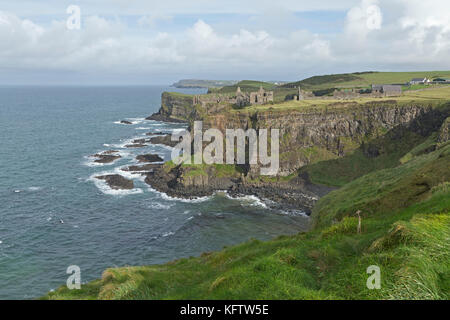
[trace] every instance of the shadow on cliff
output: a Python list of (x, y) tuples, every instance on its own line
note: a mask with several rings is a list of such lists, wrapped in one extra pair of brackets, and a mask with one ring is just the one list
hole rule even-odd
[(338, 187), (340, 187), (351, 181), (371, 172), (378, 170), (396, 167), (405, 161), (409, 157), (431, 152), (436, 149), (437, 141), (436, 137), (443, 123), (450, 115), (450, 104), (446, 104), (441, 107), (433, 109), (419, 116), (408, 123), (403, 125), (399, 125), (383, 134), (368, 141), (364, 141), (359, 148), (340, 158), (318, 162), (304, 167), (299, 170), (299, 174), (303, 175), (307, 174), (312, 183)]

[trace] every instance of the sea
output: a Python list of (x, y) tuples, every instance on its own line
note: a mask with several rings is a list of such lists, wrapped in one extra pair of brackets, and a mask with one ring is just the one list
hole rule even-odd
[[(127, 266), (161, 264), (184, 257), (198, 256), (202, 253), (214, 251), (253, 239), (268, 240), (281, 235), (295, 234), (308, 229), (309, 219), (304, 213), (271, 209), (265, 200), (250, 195), (232, 198), (223, 191), (212, 196), (190, 200), (172, 198), (151, 188), (140, 175), (127, 174), (120, 169), (137, 163), (136, 155), (156, 152), (165, 160), (170, 160), (171, 148), (160, 145), (149, 145), (143, 148), (132, 149), (124, 147), (135, 139), (143, 138), (147, 132), (178, 130), (186, 125), (144, 120), (158, 110), (161, 103), (161, 92), (176, 91), (186, 93), (205, 93), (204, 89), (179, 89), (167, 86), (118, 86), (114, 87), (62, 86), (3, 86), (0, 91), (0, 299), (36, 299), (65, 284), (70, 274), (66, 273), (69, 266), (79, 266), (82, 284), (100, 278), (106, 268)], [(135, 189), (124, 191), (113, 190), (94, 176), (118, 173), (134, 181)], [(121, 159), (109, 164), (97, 164), (91, 155), (109, 150), (120, 151)], [(131, 125), (121, 124), (122, 120), (131, 121)]]

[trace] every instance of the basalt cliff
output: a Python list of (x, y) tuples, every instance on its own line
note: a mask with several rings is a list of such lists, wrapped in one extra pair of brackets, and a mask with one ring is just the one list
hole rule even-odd
[[(241, 108), (223, 105), (219, 108), (214, 104), (196, 104), (192, 96), (175, 93), (163, 93), (161, 109), (148, 119), (187, 122), (192, 129), (193, 122), (199, 120), (203, 121), (203, 131), (213, 127), (224, 133), (226, 129), (280, 129), (280, 167), (276, 177), (264, 177), (259, 175), (260, 165), (242, 166), (234, 165), (179, 165), (167, 164), (148, 173), (146, 181), (158, 190), (179, 197), (195, 197), (208, 195), (217, 190), (225, 190), (233, 194), (252, 194), (281, 203), (286, 207), (296, 207), (309, 212), (317, 199), (334, 188), (312, 182), (308, 168), (317, 163), (323, 163), (327, 161), (337, 161), (341, 158), (356, 153), (366, 159), (382, 158), (390, 153), (393, 144), (409, 145), (427, 137), (431, 131), (440, 126), (448, 115), (446, 111), (438, 110), (429, 102), (418, 102), (400, 103), (395, 100), (370, 101), (365, 103), (346, 101), (305, 106), (284, 105)], [(390, 161), (382, 161), (388, 165)]]

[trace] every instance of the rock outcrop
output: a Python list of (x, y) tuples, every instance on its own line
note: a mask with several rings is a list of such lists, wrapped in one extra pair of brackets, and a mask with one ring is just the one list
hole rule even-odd
[(139, 155), (135, 158), (139, 161), (137, 162), (143, 163), (160, 162), (165, 160), (158, 155), (154, 154), (145, 154), (143, 155)]
[(148, 146), (147, 144), (139, 143), (132, 143), (134, 144), (129, 144), (124, 147), (128, 148), (142, 148)]
[(96, 158), (98, 159), (94, 160), (95, 163), (108, 164), (113, 162), (116, 160), (120, 159), (122, 157), (119, 155), (114, 154), (119, 152), (114, 150), (113, 150), (110, 150), (97, 154), (91, 156)]
[(199, 173), (195, 167), (191, 167), (180, 165), (169, 169), (164, 165), (160, 165), (152, 168), (152, 172), (147, 172), (145, 182), (157, 190), (165, 193), (172, 197), (185, 198), (191, 199), (211, 195), (217, 191), (225, 191), (231, 196), (254, 195), (263, 200), (270, 200), (270, 206), (274, 208), (289, 210), (301, 210), (306, 213), (309, 214), (316, 201), (322, 196), (334, 189), (326, 186), (318, 186), (311, 183), (307, 175), (302, 175), (288, 181), (275, 180), (271, 181), (262, 181), (246, 179), (241, 173), (237, 172), (227, 175), (220, 175), (214, 166), (207, 166)]
[(112, 175), (96, 176), (97, 179), (104, 180), (109, 186), (111, 188), (115, 190), (130, 190), (134, 188), (134, 184), (132, 180), (127, 179), (122, 176), (117, 174)]
[(171, 135), (166, 135), (162, 136), (159, 136), (150, 138), (150, 142), (153, 144), (158, 144), (165, 145), (170, 147), (174, 147), (179, 143), (176, 141), (172, 141), (171, 139)]
[(179, 93), (175, 93), (163, 92), (161, 99), (161, 107), (159, 111), (145, 119), (150, 120), (163, 121), (167, 122), (180, 123), (186, 122), (190, 119), (193, 118), (196, 112), (193, 101), (194, 96)]
[(443, 123), (439, 131), (438, 140), (439, 143), (442, 144), (447, 142), (450, 141), (450, 117), (447, 117), (445, 121)]
[(341, 157), (357, 148), (364, 142), (381, 135), (396, 126), (406, 124), (430, 111), (432, 107), (425, 105), (416, 105), (400, 106), (394, 101), (368, 103), (363, 105), (355, 103), (341, 103), (330, 105), (325, 108), (320, 107), (307, 109), (268, 110), (258, 111), (252, 113), (242, 112), (222, 113), (205, 117), (203, 121), (203, 129), (216, 128), (224, 133), (226, 129), (276, 129), (280, 129), (280, 168), (279, 175), (287, 175), (308, 164), (320, 161)]

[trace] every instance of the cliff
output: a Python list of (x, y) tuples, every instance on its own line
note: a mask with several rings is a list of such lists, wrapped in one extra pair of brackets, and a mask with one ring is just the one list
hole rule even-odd
[[(70, 290), (63, 286), (45, 296), (45, 299), (269, 299), (449, 299), (450, 267), (450, 183), (450, 144), (441, 139), (447, 135), (448, 119), (435, 126), (434, 117), (425, 117), (399, 131), (395, 128), (385, 135), (385, 149), (390, 150), (411, 139), (407, 132), (429, 134), (412, 144), (404, 158), (393, 167), (374, 171), (350, 182), (341, 188), (321, 198), (313, 211), (313, 230), (291, 236), (282, 236), (267, 242), (254, 240), (216, 252), (204, 253), (200, 257), (180, 259), (163, 265), (115, 268), (107, 269), (100, 279), (82, 285), (81, 290)], [(380, 290), (369, 290), (366, 284), (368, 279), (367, 268), (374, 265), (381, 269), (382, 278)], [(342, 157), (334, 168), (344, 175), (358, 165), (351, 153)], [(361, 210), (362, 228), (358, 228), (357, 210)], [(368, 167), (379, 158), (371, 156), (365, 163)], [(439, 117), (448, 112), (447, 108), (436, 114)]]
[(171, 122), (186, 122), (190, 119), (196, 118), (195, 117), (196, 110), (193, 101), (194, 96), (180, 93), (170, 92), (163, 92), (161, 98), (161, 106), (160, 110), (156, 113), (147, 118), (147, 120), (153, 120)]
[(203, 119), (204, 123), (204, 129), (211, 128), (216, 128), (224, 132), (227, 128), (232, 129), (241, 128), (245, 130), (252, 128), (257, 130), (262, 129), (280, 129), (280, 168), (279, 175), (284, 176), (291, 174), (303, 166), (320, 161), (341, 157), (359, 148), (362, 144), (382, 135), (396, 126), (407, 124), (413, 120), (424, 115), (432, 109), (430, 105), (417, 103), (404, 105), (400, 105), (394, 101), (387, 101), (382, 103), (372, 102), (361, 105), (357, 103), (341, 103), (330, 105), (325, 108), (315, 108), (300, 110), (268, 110), (249, 112), (232, 112), (209, 115)]
[[(215, 127), (223, 131), (227, 128), (281, 128), (282, 175), (294, 172), (288, 176), (266, 177), (254, 176), (247, 168), (233, 165), (178, 165), (168, 162), (147, 175), (146, 181), (162, 191), (177, 196), (188, 197), (208, 194), (224, 188), (230, 192), (254, 194), (298, 207), (315, 205), (312, 210), (312, 230), (292, 236), (282, 236), (267, 242), (255, 240), (194, 258), (181, 259), (162, 265), (106, 269), (100, 279), (82, 285), (81, 290), (70, 290), (63, 286), (43, 298), (48, 299), (441, 299), (449, 300), (450, 268), (450, 145), (449, 138), (450, 94), (434, 91), (430, 100), (371, 101), (363, 103), (327, 103), (311, 106), (300, 104), (230, 110), (210, 113), (170, 94), (164, 98), (159, 116), (191, 123), (198, 118), (204, 120), (204, 129)], [(382, 273), (380, 290), (368, 290), (368, 266), (379, 266)], [(341, 187), (333, 191), (318, 188), (310, 181)]]
[[(214, 108), (208, 105), (194, 105), (193, 96), (176, 93), (166, 93), (162, 93), (161, 108), (157, 114), (152, 115), (149, 119), (177, 122), (181, 121), (189, 123), (191, 127), (194, 120), (203, 120), (203, 130), (210, 128), (216, 128), (225, 133), (225, 129), (280, 129), (280, 165), (279, 176), (288, 176), (307, 165), (327, 160), (338, 159), (362, 147), (365, 154), (369, 156), (375, 157), (380, 155), (380, 146), (374, 146), (373, 141), (397, 126), (410, 124), (416, 119), (421, 119), (437, 105), (435, 101), (423, 100), (400, 101), (381, 99), (366, 102), (358, 101), (337, 102), (315, 101), (313, 106), (301, 102), (297, 103), (291, 102), (272, 106), (252, 107), (241, 109), (233, 109), (232, 105), (221, 108)], [(253, 165), (246, 170), (254, 177), (260, 169), (260, 165)]]

